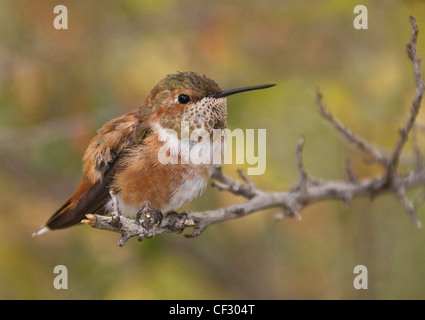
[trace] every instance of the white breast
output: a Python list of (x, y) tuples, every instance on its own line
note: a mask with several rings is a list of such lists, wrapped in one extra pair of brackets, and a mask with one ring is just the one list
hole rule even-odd
[(169, 202), (169, 203), (163, 205), (161, 211), (165, 213), (170, 211), (174, 211), (178, 209), (187, 203), (191, 201), (200, 195), (205, 189), (208, 183), (209, 178), (208, 180), (201, 176), (194, 174), (191, 179), (186, 179), (180, 187), (176, 189)]

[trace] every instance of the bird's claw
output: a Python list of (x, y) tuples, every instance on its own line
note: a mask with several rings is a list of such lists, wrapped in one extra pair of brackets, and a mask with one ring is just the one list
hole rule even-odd
[(170, 217), (169, 224), (173, 225), (173, 226), (176, 230), (179, 233), (183, 232), (186, 227), (184, 223), (185, 222), (187, 217), (188, 217), (188, 213), (185, 211), (181, 213), (179, 213), (175, 211), (172, 211), (167, 213), (167, 217)]
[[(162, 221), (163, 217), (162, 212), (148, 206), (146, 206), (143, 208), (137, 213), (135, 223), (136, 221), (137, 225), (142, 226), (147, 229), (151, 228), (155, 225), (160, 225)], [(140, 219), (143, 214), (144, 218), (141, 222)]]

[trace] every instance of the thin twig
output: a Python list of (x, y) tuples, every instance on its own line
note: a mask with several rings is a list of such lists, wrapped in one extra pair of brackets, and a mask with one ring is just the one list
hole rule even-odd
[(388, 161), (384, 155), (375, 147), (370, 143), (356, 135), (351, 130), (346, 127), (336, 118), (328, 111), (324, 103), (322, 93), (317, 89), (317, 102), (319, 106), (320, 110), (322, 114), (336, 129), (349, 143), (353, 145), (362, 152), (366, 154), (370, 157), (373, 162), (377, 162), (381, 164), (386, 167)]
[(414, 17), (410, 17), (410, 22), (413, 30), (410, 41), (407, 46), (407, 53), (409, 58), (413, 63), (416, 82), (416, 94), (411, 106), (410, 115), (404, 127), (399, 130), (399, 137), (397, 141), (393, 152), (389, 160), (387, 168), (387, 179), (392, 179), (396, 172), (402, 150), (404, 145), (408, 138), (409, 133), (414, 124), (420, 108), (424, 90), (424, 84), (421, 73), (420, 66), (421, 60), (417, 56), (417, 37), (419, 30), (416, 21)]
[(416, 124), (413, 128), (412, 137), (413, 137), (412, 142), (413, 140), (413, 144), (415, 155), (415, 170), (418, 171), (423, 171), (424, 169), (424, 160), (421, 152), (419, 147), (417, 133), (417, 129)]
[(299, 186), (298, 184), (299, 189), (306, 193), (307, 191), (307, 182), (308, 176), (304, 168), (302, 157), (302, 153), (305, 139), (303, 138), (305, 137), (301, 137), (298, 142), (295, 153), (297, 162), (297, 167), (299, 175), (300, 180), (299, 181)]
[(238, 171), (239, 176), (250, 189), (254, 194), (256, 194), (258, 190), (255, 185), (252, 181), (252, 180), (248, 178), (248, 176), (243, 172), (244, 171), (240, 169), (236, 170)]
[[(256, 195), (258, 191), (252, 182), (245, 176), (243, 179), (246, 184), (243, 184), (229, 177), (222, 172), (221, 167), (218, 167), (214, 172), (212, 176), (213, 180), (214, 179), (218, 181), (213, 181), (212, 185), (222, 190), (228, 191), (236, 195), (242, 196), (248, 199), (252, 199)], [(242, 177), (240, 172), (239, 175)]]
[(357, 183), (358, 181), (358, 180), (353, 170), (351, 162), (349, 158), (347, 157), (345, 160), (345, 166), (346, 172), (349, 182), (353, 183)]
[(409, 215), (411, 222), (414, 226), (414, 227), (418, 229), (422, 227), (422, 224), (418, 218), (414, 207), (413, 204), (408, 198), (405, 192), (405, 188), (402, 186), (396, 190), (396, 193), (397, 197), (404, 208), (405, 208)]

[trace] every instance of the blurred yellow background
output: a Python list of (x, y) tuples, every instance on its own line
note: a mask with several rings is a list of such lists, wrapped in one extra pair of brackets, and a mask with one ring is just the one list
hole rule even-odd
[[(251, 177), (259, 188), (272, 191), (290, 189), (298, 180), (294, 150), (300, 135), (305, 137), (304, 156), (306, 169), (310, 175), (326, 179), (345, 179), (344, 160), (349, 156), (359, 177), (370, 177), (382, 173), (379, 167), (365, 162), (363, 156), (348, 146), (322, 118), (315, 101), (316, 88), (320, 87), (328, 108), (352, 130), (389, 152), (396, 141), (398, 129), (406, 118), (415, 90), (413, 71), (405, 51), (411, 32), (408, 15), (416, 16), (420, 30), (418, 48), (419, 56), (425, 60), (425, 1), (389, 0), (361, 1), (368, 9), (368, 30), (356, 30), (353, 26), (355, 1), (236, 0), (204, 1), (186, 0), (58, 1), (2, 0), (0, 7), (0, 299), (408, 299), (425, 298), (425, 230), (415, 230), (399, 203), (390, 195), (374, 199), (355, 199), (347, 210), (341, 202), (329, 201), (313, 205), (302, 212), (302, 222), (294, 219), (274, 220), (277, 209), (259, 212), (244, 218), (213, 225), (198, 237), (189, 240), (177, 233), (142, 241), (131, 239), (122, 249), (116, 245), (119, 235), (82, 226), (46, 234), (35, 238), (30, 237), (72, 193), (81, 176), (81, 158), (90, 139), (105, 121), (139, 107), (155, 83), (167, 74), (189, 70), (205, 74), (217, 81), (223, 89), (266, 83), (277, 83), (275, 88), (228, 97), (228, 125), (230, 129), (241, 128), (267, 129), (267, 168), (264, 175)], [(208, 210), (244, 200), (210, 187), (203, 195), (183, 209)], [(353, 268), (357, 265), (366, 265), (369, 275), (368, 290), (355, 290)], [(55, 30), (53, 7), (64, 3), (68, 9), (68, 30)], [(65, 265), (68, 269), (68, 290), (56, 290), (53, 285), (55, 265)], [(401, 168), (407, 171), (412, 164), (412, 147), (407, 143)], [(223, 172), (236, 177), (236, 169), (248, 166), (226, 165)], [(417, 213), (425, 223), (424, 205)], [(422, 190), (414, 190), (408, 194), (413, 198)], [(425, 121), (423, 109), (418, 119)], [(424, 137), (419, 135), (419, 142), (424, 145)]]

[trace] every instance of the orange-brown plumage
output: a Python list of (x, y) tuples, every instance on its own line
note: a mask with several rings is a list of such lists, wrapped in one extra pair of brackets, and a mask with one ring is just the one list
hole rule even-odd
[(161, 164), (158, 160), (158, 153), (163, 144), (158, 138), (157, 134), (153, 134), (146, 138), (145, 144), (138, 146), (131, 151), (128, 155), (124, 156), (120, 163), (123, 169), (119, 170), (115, 176), (112, 188), (119, 191), (122, 195), (123, 202), (129, 205), (136, 206), (142, 203), (149, 203), (153, 208), (162, 211), (169, 201), (175, 191), (178, 190), (182, 182), (194, 179), (195, 176), (204, 179), (206, 184), (210, 176), (208, 172), (208, 166), (201, 165), (197, 166), (190, 164)]
[[(96, 136), (91, 140), (83, 158), (83, 174), (81, 182), (67, 202), (57, 210), (37, 234), (48, 230), (65, 228), (80, 223), (87, 213), (98, 214), (105, 214), (112, 211), (112, 201), (117, 200), (121, 214), (132, 216), (138, 215), (141, 209), (147, 205), (154, 209), (165, 213), (176, 210), (203, 191), (213, 171), (217, 164), (184, 162), (180, 161), (182, 156), (179, 148), (172, 150), (177, 153), (178, 163), (162, 163), (158, 160), (161, 149), (168, 140), (180, 145), (183, 122), (189, 123), (191, 129), (203, 129), (210, 133), (215, 129), (226, 129), (226, 96), (232, 94), (244, 91), (264, 88), (272, 85), (258, 86), (222, 91), (213, 80), (193, 72), (182, 72), (165, 77), (153, 88), (142, 106), (136, 110), (123, 115), (108, 122), (98, 131)], [(168, 130), (175, 130), (176, 135), (170, 135)], [(190, 148), (199, 142), (190, 142)]]
[(144, 136), (148, 131), (142, 119), (135, 116), (134, 112), (130, 112), (105, 124), (91, 141), (83, 157), (83, 176), (79, 185), (68, 201), (56, 212), (53, 215), (45, 225), (51, 229), (64, 228), (79, 223), (87, 213), (105, 213), (105, 205), (109, 196), (109, 187), (114, 177), (115, 171), (116, 160), (126, 148), (143, 140)]

